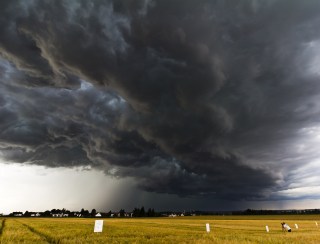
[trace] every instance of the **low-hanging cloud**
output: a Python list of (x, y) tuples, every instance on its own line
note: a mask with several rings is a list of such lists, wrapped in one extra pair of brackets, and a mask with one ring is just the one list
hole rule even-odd
[(0, 156), (10, 161), (43, 165), (50, 167), (89, 165), (116, 177), (132, 177), (141, 189), (152, 192), (176, 194), (182, 196), (212, 196), (225, 199), (268, 199), (272, 194), (289, 189), (292, 183), (291, 172), (295, 172), (303, 164), (308, 164), (319, 155), (314, 151), (308, 155), (294, 150), (300, 138), (309, 138), (302, 130), (316, 126), (320, 118), (318, 98), (320, 89), (317, 55), (320, 35), (315, 31), (320, 22), (319, 14), (320, 6), (319, 1), (273, 1), (263, 2), (254, 0), (232, 1), (151, 0), (119, 1), (35, 1), (1, 1), (0, 37)]

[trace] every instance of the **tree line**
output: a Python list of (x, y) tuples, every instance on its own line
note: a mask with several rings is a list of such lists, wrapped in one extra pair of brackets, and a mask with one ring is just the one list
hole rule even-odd
[[(146, 210), (143, 206), (140, 208), (135, 208), (130, 212), (126, 212), (124, 208), (116, 212), (110, 210), (109, 212), (98, 212), (95, 208), (90, 211), (83, 208), (79, 211), (71, 211), (64, 208), (62, 209), (57, 209), (47, 210), (43, 212), (33, 212), (29, 211), (21, 212), (13, 212), (6, 216), (17, 217), (82, 217), (86, 218), (95, 217), (102, 217), (106, 218), (111, 217), (121, 217), (119, 218), (128, 217), (163, 217), (167, 216), (172, 217), (180, 216), (213, 215), (269, 215), (308, 214), (320, 214), (320, 209), (289, 210), (262, 210), (248, 209), (240, 211), (197, 211), (193, 210), (187, 211), (174, 211), (156, 212), (152, 207)], [(4, 216), (2, 213), (0, 216)]]
[(140, 208), (135, 208), (130, 212), (126, 212), (125, 209), (121, 209), (117, 212), (114, 212), (110, 210), (109, 212), (98, 212), (95, 208), (90, 211), (83, 208), (79, 211), (71, 211), (64, 208), (62, 209), (57, 209), (47, 210), (43, 212), (34, 212), (30, 211), (20, 212), (13, 212), (8, 215), (8, 216), (13, 217), (88, 217), (86, 218), (93, 217), (98, 217), (95, 215), (99, 214), (98, 218), (99, 217), (157, 217), (161, 216), (161, 214), (156, 212), (153, 208), (149, 208), (147, 211), (143, 206)]

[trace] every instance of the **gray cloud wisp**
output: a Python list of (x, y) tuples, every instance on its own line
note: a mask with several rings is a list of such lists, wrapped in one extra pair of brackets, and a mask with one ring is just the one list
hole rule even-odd
[[(317, 137), (310, 132), (318, 131), (320, 115), (319, 93), (320, 37), (318, 33), (320, 5), (319, 1), (272, 1), (264, 2), (252, 0), (235, 1), (147, 0), (125, 1), (0, 1), (0, 154), (5, 160), (56, 167), (69, 167), (89, 165), (115, 177), (132, 177), (141, 189), (151, 192), (176, 194), (180, 196), (212, 196), (223, 199), (262, 199), (288, 197), (287, 191), (304, 186), (306, 177), (310, 179), (319, 154), (316, 149)], [(310, 187), (319, 187), (320, 181), (309, 181)], [(299, 177), (299, 168), (303, 172)]]

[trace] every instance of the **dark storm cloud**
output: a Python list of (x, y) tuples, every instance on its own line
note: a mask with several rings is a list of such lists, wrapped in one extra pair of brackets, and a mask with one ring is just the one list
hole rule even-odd
[(143, 0), (131, 1), (1, 1), (0, 33), (1, 73), (0, 124), (0, 145), (2, 157), (14, 161), (46, 165), (51, 167), (66, 166), (91, 165), (117, 177), (133, 177), (142, 189), (153, 192), (178, 194), (182, 196), (209, 195), (227, 199), (266, 199), (271, 193), (290, 188), (290, 172), (316, 157), (315, 153), (301, 158), (302, 153), (293, 152), (295, 141), (301, 137), (300, 130), (317, 125), (320, 118), (317, 98), (320, 88), (318, 66), (320, 62), (319, 35), (316, 30), (320, 23), (319, 13), (320, 5), (318, 1), (227, 1)]

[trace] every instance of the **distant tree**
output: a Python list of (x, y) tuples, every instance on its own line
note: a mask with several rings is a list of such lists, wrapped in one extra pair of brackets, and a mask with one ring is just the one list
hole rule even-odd
[(84, 217), (89, 217), (90, 215), (89, 211), (82, 208), (80, 212), (81, 216)]
[(112, 211), (110, 210), (106, 215), (107, 217), (111, 217)]
[(140, 217), (140, 209), (136, 208), (134, 208), (134, 210), (132, 212), (132, 217)]
[(149, 208), (147, 214), (148, 217), (155, 217), (155, 213), (154, 209)]
[(32, 214), (28, 211), (26, 211), (23, 216), (26, 217), (30, 217), (31, 215)]
[(143, 206), (142, 206), (140, 210), (140, 217), (145, 217), (145, 210)]
[(120, 217), (124, 217), (125, 215), (125, 211), (126, 210), (122, 209), (119, 211)]
[(94, 217), (97, 213), (96, 209), (92, 209), (91, 214), (92, 217)]
[(41, 215), (44, 217), (50, 217), (51, 215), (50, 211), (48, 210), (47, 210)]

